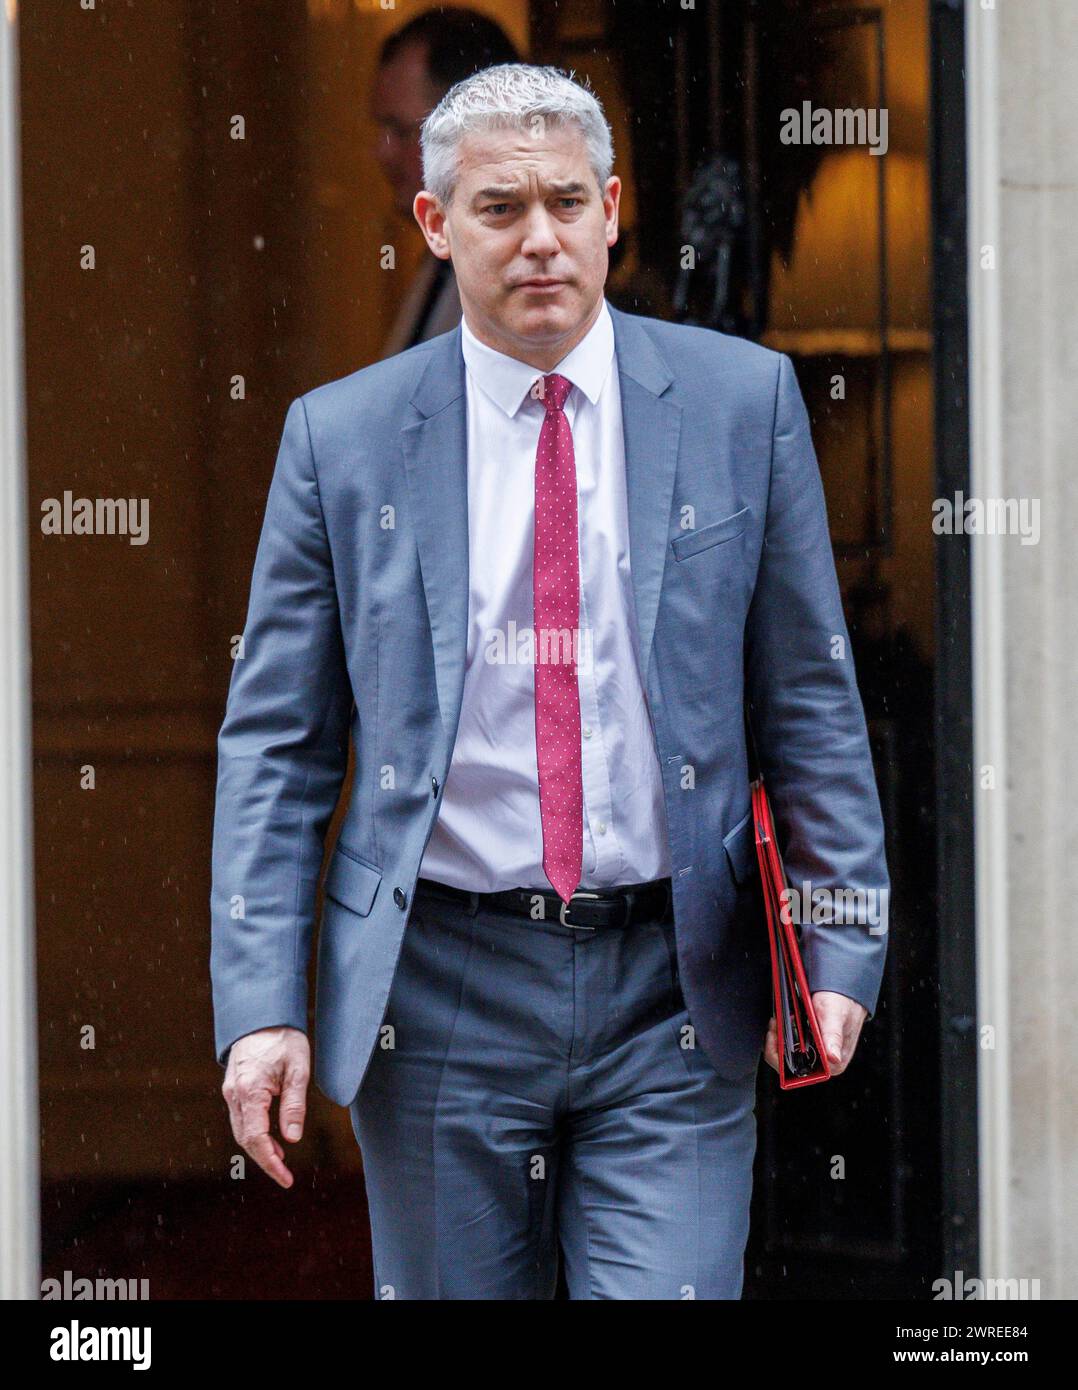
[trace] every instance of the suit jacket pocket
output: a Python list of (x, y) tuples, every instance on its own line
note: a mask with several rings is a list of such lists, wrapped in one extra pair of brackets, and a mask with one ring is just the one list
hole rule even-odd
[(755, 835), (751, 806), (749, 812), (723, 837), (723, 844), (730, 863), (734, 879), (739, 884), (744, 884), (755, 874), (759, 872)]
[(380, 870), (362, 860), (354, 853), (338, 843), (331, 858), (324, 885), (325, 895), (360, 916), (369, 915), (382, 875)]
[(750, 509), (746, 506), (729, 516), (720, 520), (672, 538), (670, 543), (677, 560), (681, 561), (723, 542), (733, 539), (744, 531), (747, 525)]

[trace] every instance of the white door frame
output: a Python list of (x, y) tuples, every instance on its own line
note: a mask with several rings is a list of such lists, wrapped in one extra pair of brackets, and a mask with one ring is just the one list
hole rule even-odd
[[(1004, 589), (1004, 549), (992, 536), (971, 536), (973, 759), (975, 934), (978, 1024), (989, 1019), (995, 1027), (994, 1047), (978, 1046), (978, 1132), (980, 1277), (1005, 1277), (1010, 1269), (1010, 1120), (1008, 954), (1006, 644)], [(970, 454), (971, 494), (980, 498), (1006, 496), (1003, 451), (1003, 333), (1000, 278), (1001, 179), (999, 115), (999, 12), (967, 0), (965, 32), (966, 55)], [(994, 790), (981, 789), (979, 770), (989, 764), (994, 770)], [(995, 269), (982, 268), (982, 248), (993, 248)]]
[(0, 1233), (0, 1300), (40, 1298), (38, 1107), (32, 853), (30, 675), (22, 291), (17, 38), (17, 7), (13, 0), (6, 0), (0, 22)]

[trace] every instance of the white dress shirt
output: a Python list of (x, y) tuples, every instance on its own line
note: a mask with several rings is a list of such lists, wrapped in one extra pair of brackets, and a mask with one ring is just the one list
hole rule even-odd
[[(459, 727), (437, 819), (420, 867), (420, 875), (472, 891), (493, 891), (513, 887), (551, 889), (544, 869), (535, 736), (533, 621), (534, 465), (546, 407), (530, 394), (542, 372), (479, 341), (461, 319), (466, 381), (468, 510), (470, 583), (466, 669)], [(581, 612), (578, 666), (584, 815), (581, 889), (604, 889), (652, 880), (671, 873), (662, 782), (641, 675), (630, 569), (622, 413), (612, 322), (605, 300), (588, 334), (552, 369), (573, 382), (564, 407), (573, 435), (577, 482)]]

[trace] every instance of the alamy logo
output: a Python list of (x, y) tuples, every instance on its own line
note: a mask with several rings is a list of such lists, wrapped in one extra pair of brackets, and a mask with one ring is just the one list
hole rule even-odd
[(579, 670), (585, 672), (591, 669), (593, 654), (593, 634), (591, 628), (540, 628), (538, 642), (533, 627), (519, 627), (514, 620), (509, 620), (505, 631), (499, 628), (487, 628), (484, 637), (484, 661), (490, 665), (567, 665), (574, 661)]
[(811, 101), (804, 101), (800, 108), (785, 108), (780, 115), (780, 142), (785, 145), (867, 146), (871, 155), (880, 156), (886, 154), (888, 146), (888, 112), (886, 108), (841, 108), (833, 110), (813, 107)]
[(805, 880), (799, 888), (788, 886), (780, 892), (780, 912), (784, 922), (796, 924), (808, 923), (840, 926), (854, 924), (869, 925), (869, 935), (884, 935), (888, 929), (889, 888), (841, 888), (813, 887), (811, 880)]
[(941, 497), (934, 500), (932, 506), (933, 515), (932, 529), (935, 534), (949, 534), (1019, 535), (1023, 545), (1036, 545), (1039, 541), (1039, 498), (968, 498), (960, 491), (956, 491), (952, 498)]
[(75, 498), (70, 491), (65, 491), (61, 498), (46, 498), (41, 503), (41, 532), (45, 535), (128, 535), (130, 545), (144, 545), (148, 542), (149, 519), (149, 498)]
[(50, 1358), (54, 1361), (115, 1361), (130, 1362), (135, 1370), (149, 1370), (151, 1363), (151, 1327), (100, 1327), (83, 1325), (73, 1319), (68, 1325), (51, 1328)]
[(1040, 1279), (991, 1278), (982, 1279), (964, 1275), (964, 1271), (956, 1270), (953, 1279), (942, 1277), (932, 1282), (933, 1300), (953, 1301), (986, 1300), (1040, 1300)]
[(62, 1278), (48, 1277), (41, 1281), (41, 1301), (58, 1300), (144, 1300), (149, 1298), (149, 1281), (145, 1278), (91, 1278), (74, 1276), (70, 1270), (64, 1270)]

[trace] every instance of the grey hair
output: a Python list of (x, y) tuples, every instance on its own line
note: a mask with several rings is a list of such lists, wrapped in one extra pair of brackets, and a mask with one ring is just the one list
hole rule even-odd
[(590, 165), (602, 192), (612, 172), (614, 157), (611, 131), (598, 98), (591, 89), (557, 67), (506, 62), (485, 68), (453, 85), (422, 124), (421, 141), (424, 187), (448, 208), (458, 179), (457, 147), (460, 138), (471, 131), (497, 129), (542, 130), (544, 123), (560, 126), (576, 121), (583, 135)]

